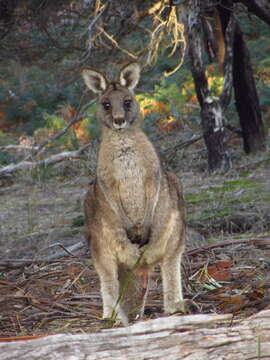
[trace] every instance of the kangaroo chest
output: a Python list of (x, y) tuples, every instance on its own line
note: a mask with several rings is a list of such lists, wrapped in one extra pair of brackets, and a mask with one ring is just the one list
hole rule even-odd
[(124, 210), (126, 214), (135, 225), (142, 222), (145, 213), (146, 195), (146, 170), (142, 154), (135, 149), (125, 147), (116, 152), (116, 155), (112, 162), (112, 172), (117, 185), (117, 189), (119, 192), (119, 196)]
[(139, 132), (134, 135), (127, 132), (125, 134), (111, 133), (103, 139), (100, 147), (98, 163), (98, 176), (104, 185), (104, 191), (107, 192), (107, 200), (118, 203), (111, 204), (113, 208), (121, 208), (130, 221), (134, 226), (139, 236), (142, 229), (141, 226), (144, 221), (146, 216), (149, 216), (151, 210), (149, 207), (152, 200), (150, 196), (154, 194), (157, 186), (156, 176), (159, 166), (159, 161), (152, 145), (143, 133)]

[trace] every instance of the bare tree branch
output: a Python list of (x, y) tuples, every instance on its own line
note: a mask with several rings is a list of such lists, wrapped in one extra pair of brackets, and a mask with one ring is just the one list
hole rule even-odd
[(202, 139), (203, 137), (203, 135), (194, 135), (188, 140), (181, 143), (179, 143), (173, 146), (168, 148), (163, 151), (164, 154), (170, 157), (172, 155), (177, 151), (191, 145), (196, 142)]
[[(34, 156), (42, 150), (47, 144), (56, 140), (65, 134), (69, 129), (71, 127), (76, 123), (88, 116), (84, 113), (82, 113), (78, 112), (68, 123), (65, 127), (55, 134), (50, 137), (49, 137), (42, 142), (35, 148), (33, 152), (24, 159), (26, 161)], [(96, 100), (93, 100), (84, 106), (84, 110), (85, 110), (89, 107), (94, 104)]]
[(33, 150), (31, 151), (36, 150), (38, 149), (38, 146), (31, 146), (21, 145), (17, 145), (9, 144), (11, 145), (4, 146), (0, 146), (0, 151), (5, 151), (14, 150), (18, 151), (25, 150), (30, 150), (28, 151)]
[(76, 158), (80, 155), (92, 145), (91, 143), (85, 145), (79, 149), (75, 151), (68, 151), (53, 155), (45, 159), (36, 162), (26, 161), (19, 162), (18, 164), (11, 164), (0, 169), (0, 175), (9, 174), (16, 171), (21, 170), (32, 169), (38, 166), (46, 166), (54, 164), (68, 158)]

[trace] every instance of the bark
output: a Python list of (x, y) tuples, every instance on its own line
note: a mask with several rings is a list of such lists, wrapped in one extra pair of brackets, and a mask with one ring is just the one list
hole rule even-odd
[(225, 127), (223, 116), (223, 111), (219, 101), (210, 96), (204, 100), (204, 103), (201, 111), (201, 115), (204, 138), (208, 151), (208, 161), (209, 171), (213, 173), (218, 170), (224, 171), (230, 169), (230, 158), (228, 153), (226, 144)]
[[(122, 360), (126, 359), (135, 360), (151, 359), (162, 360), (177, 360), (181, 359), (194, 360), (233, 360), (270, 359), (270, 309), (260, 312), (248, 319), (235, 325), (231, 322), (232, 318), (231, 314), (223, 315), (195, 315), (166, 317), (137, 323), (128, 327), (105, 330), (98, 333), (79, 335), (69, 335), (63, 334), (50, 336), (34, 340), (6, 342), (0, 343), (0, 360), (63, 360), (96, 360), (115, 359)], [(222, 322), (223, 325), (217, 326), (217, 322)]]
[(231, 100), (232, 93), (233, 77), (233, 47), (235, 30), (235, 26), (236, 22), (233, 13), (233, 6), (231, 0), (227, 0), (223, 2), (223, 6), (218, 6), (217, 9), (220, 19), (222, 30), (224, 37), (225, 41), (225, 53), (223, 67), (224, 80), (223, 85), (222, 93), (220, 98), (223, 109), (225, 110), (228, 106)]
[(202, 22), (202, 28), (204, 35), (204, 43), (207, 54), (210, 62), (216, 62), (218, 57), (219, 44), (218, 44), (216, 36), (216, 25), (214, 19), (214, 11), (211, 9), (210, 11), (206, 12), (205, 16), (203, 16), (201, 20)]
[(259, 101), (255, 83), (248, 49), (245, 43), (241, 29), (237, 22), (235, 28), (234, 45), (233, 70), (233, 79), (235, 94), (236, 107), (239, 115), (241, 128), (242, 130), (244, 145), (244, 149), (246, 153), (254, 153), (258, 151), (265, 151), (265, 136)]
[[(226, 170), (231, 167), (230, 158), (227, 149), (226, 140), (224, 110), (225, 110), (220, 100), (212, 97), (209, 89), (205, 69), (202, 58), (202, 53), (200, 35), (201, 24), (200, 17), (200, 12), (201, 2), (198, 0), (190, 0), (189, 7), (187, 30), (189, 45), (189, 54), (191, 61), (191, 67), (194, 80), (197, 97), (201, 107), (201, 112), (202, 126), (204, 138), (207, 149), (209, 171), (214, 172), (218, 170)], [(230, 91), (226, 93), (230, 96)], [(228, 102), (224, 100), (224, 105)]]

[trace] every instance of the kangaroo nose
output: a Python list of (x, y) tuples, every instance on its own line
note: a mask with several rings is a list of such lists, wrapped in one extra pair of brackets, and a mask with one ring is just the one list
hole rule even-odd
[(119, 118), (114, 118), (114, 123), (119, 126), (123, 125), (125, 121), (124, 117), (117, 117)]

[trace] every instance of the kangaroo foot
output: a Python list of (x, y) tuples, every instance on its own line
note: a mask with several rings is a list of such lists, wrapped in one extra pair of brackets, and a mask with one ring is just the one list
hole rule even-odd
[(193, 301), (189, 299), (185, 299), (176, 303), (174, 309), (170, 309), (172, 310), (168, 312), (171, 314), (178, 313), (188, 314), (197, 313), (199, 312), (199, 308), (197, 304)]

